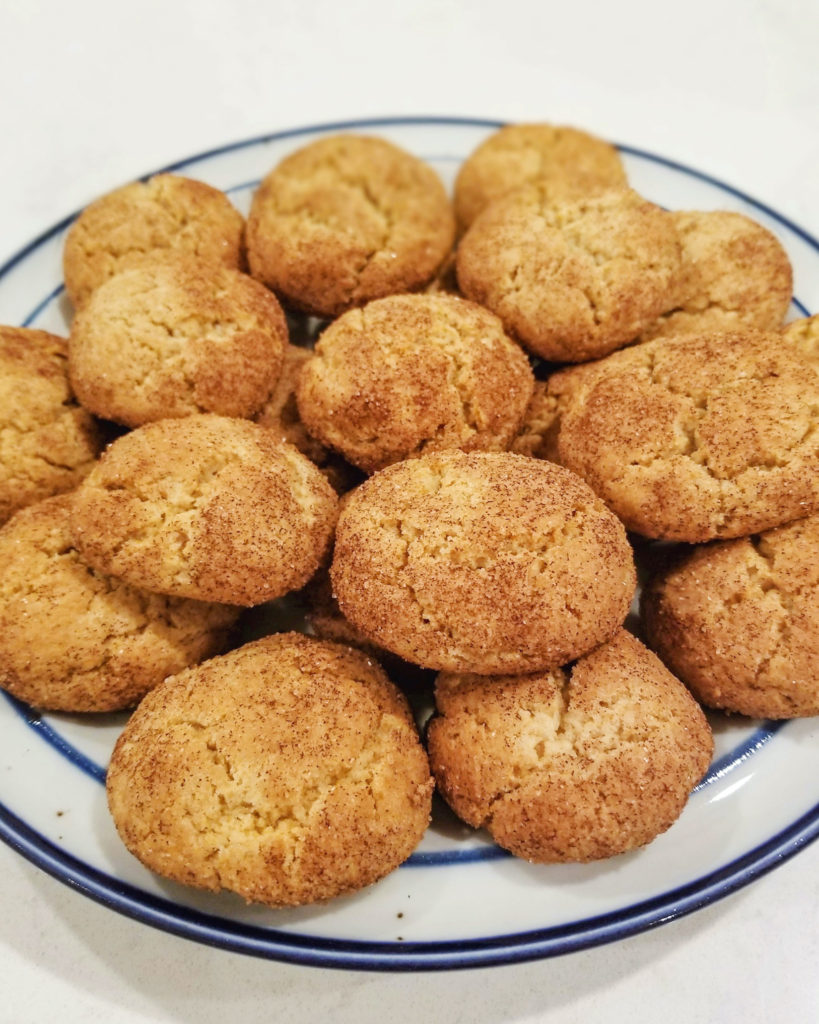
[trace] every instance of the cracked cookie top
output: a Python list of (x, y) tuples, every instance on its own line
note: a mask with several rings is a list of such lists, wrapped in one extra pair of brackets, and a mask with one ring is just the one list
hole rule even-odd
[(89, 567), (73, 544), (69, 523), (73, 494), (48, 499), (19, 512), (0, 532), (0, 685), (18, 698), (40, 708), (71, 712), (108, 712), (132, 706), (164, 678), (220, 651), (239, 611), (231, 607), (157, 595), (133, 587)]
[(275, 291), (287, 305), (308, 312), (330, 317), (385, 295), (421, 288), (431, 280), (451, 249), (454, 236), (454, 216), (442, 182), (430, 167), (411, 154), (382, 139), (351, 135), (340, 135), (318, 140), (288, 156), (265, 178), (254, 197), (247, 227), (248, 256), (252, 274)]
[(536, 181), (546, 182), (556, 198), (588, 194), (608, 188), (626, 186), (626, 174), (615, 146), (573, 127), (536, 123), (507, 125), (491, 135), (463, 162), (456, 179), (454, 198), (456, 217), (460, 230), (465, 231), (488, 204), (518, 187)]
[(44, 331), (0, 325), (0, 494), (0, 525), (16, 511), (39, 500), (73, 489), (90, 470), (102, 446), (102, 438), (93, 417), (74, 400), (68, 377), (68, 348), (64, 339)]
[(470, 302), (446, 295), (399, 295), (378, 300), (343, 315), (324, 331), (315, 349), (315, 356), (302, 370), (297, 387), (298, 408), (309, 431), (368, 473), (424, 452), (456, 448), (467, 450), (504, 450), (515, 435), (532, 392), (533, 376), (528, 360), (521, 348), (504, 334), (499, 318)]
[(682, 243), (683, 265), (680, 282), (681, 301), (678, 307), (664, 314), (642, 334), (642, 340), (699, 331), (734, 330), (747, 326), (773, 331), (781, 326), (791, 301), (793, 276), (790, 260), (778, 239), (762, 225), (739, 213), (724, 211), (676, 211), (671, 214)]
[(698, 547), (678, 556), (650, 580), (641, 597), (641, 613), (648, 641), (672, 671), (686, 683), (698, 699), (710, 706), (766, 719), (819, 715), (819, 516), (814, 515), (755, 536)]
[(651, 538), (692, 542), (745, 536), (819, 511), (819, 379), (813, 368), (776, 334), (747, 329), (740, 332), (694, 335), (651, 341), (614, 355), (583, 377), (562, 415), (558, 444), (561, 462), (581, 475), (631, 529)]
[(491, 204), (474, 222), (457, 250), (457, 277), (463, 294), (498, 314), (508, 332), (538, 356), (558, 362), (583, 362), (602, 356), (633, 340), (677, 302), (682, 250), (672, 216), (628, 189), (614, 189), (589, 197), (556, 202), (547, 184), (535, 183), (518, 189)]
[(612, 856), (642, 846), (670, 827), (681, 813), (689, 795), (708, 767), (713, 749), (712, 733), (699, 706), (681, 683), (667, 671), (657, 657), (624, 630), (568, 668), (522, 676), (440, 675), (436, 684), (437, 714), (427, 727), (430, 759), (439, 789), (456, 814), (473, 827), (486, 827), (498, 844), (534, 862), (589, 861)]
[(433, 783), (407, 702), (374, 661), (350, 648), (297, 634), (269, 636), (169, 679), (140, 704), (118, 741), (109, 767), (107, 783), (109, 807), (125, 845), (149, 868), (176, 881), (211, 890), (228, 889), (249, 900), (275, 906), (310, 904), (361, 889), (379, 879), (402, 863), (418, 844), (429, 821)]
[(145, 182), (132, 183), (105, 195), (88, 206), (75, 221), (66, 237), (63, 260), (66, 291), (75, 308), (82, 306), (94, 290), (114, 275), (146, 257), (173, 250), (215, 261), (235, 269), (241, 267), (244, 220), (224, 193), (202, 182), (170, 174), (160, 174)]
[(153, 422), (119, 438), (108, 449), (77, 492), (72, 512), (72, 528), (77, 546), (91, 566), (141, 587), (160, 593), (248, 606), (256, 605), (304, 585), (319, 565), (330, 542), (336, 514), (337, 495), (320, 471), (295, 448), (278, 440), (275, 435), (248, 421), (205, 415)]
[(83, 406), (99, 415), (131, 427), (159, 419), (207, 412), (236, 417), (250, 417), (260, 410), (278, 378), (287, 341), (287, 325), (279, 303), (269, 291), (244, 273), (184, 254), (173, 253), (146, 260), (116, 275), (98, 288), (75, 317), (71, 330), (69, 365), (72, 384)]
[(528, 672), (565, 663), (607, 639), (624, 621), (635, 587), (633, 557), (622, 526), (577, 476), (556, 465), (514, 454), (446, 452), (399, 463), (377, 473), (346, 498), (338, 523), (331, 577), (341, 611), (368, 639), (413, 663), (429, 668), (481, 673)]

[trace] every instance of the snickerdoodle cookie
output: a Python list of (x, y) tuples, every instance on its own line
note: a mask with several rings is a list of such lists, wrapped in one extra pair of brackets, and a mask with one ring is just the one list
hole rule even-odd
[(72, 384), (83, 406), (100, 415), (131, 427), (162, 418), (209, 412), (235, 417), (249, 417), (257, 413), (270, 394), (280, 372), (287, 335), (286, 319), (277, 300), (265, 287), (243, 273), (185, 254), (171, 253), (123, 271), (99, 287), (76, 316), (71, 329), (69, 364)]
[(454, 216), (442, 182), (429, 165), (384, 139), (340, 134), (313, 142), (284, 159), (263, 181), (253, 200), (247, 228), (248, 257), (253, 275), (277, 292), (289, 306), (329, 317), (384, 295), (421, 288), (433, 278), (451, 249), (454, 236)]
[(262, 639), (169, 679), (142, 702), (117, 743), (108, 772), (108, 802), (114, 821), (127, 848), (153, 871), (176, 881), (210, 890), (230, 889), (250, 901), (279, 906), (313, 903), (361, 889), (395, 869), (417, 846), (429, 821), (433, 785), (426, 758), (405, 700), (373, 661), (352, 649), (296, 634), (279, 634)]
[(509, 333), (537, 355), (557, 362), (582, 362), (600, 357), (635, 339), (663, 313), (677, 305), (682, 250), (672, 216), (628, 189), (612, 190), (588, 197), (554, 203), (544, 185), (537, 183), (520, 188), (491, 204), (475, 221), (457, 249), (457, 279), (464, 294), (499, 315)]
[(73, 489), (90, 469), (102, 445), (102, 439), (92, 416), (78, 405), (73, 397), (68, 376), (67, 342), (45, 331), (0, 325), (0, 506), (0, 523), (5, 522), (15, 511), (43, 498)]
[(532, 397), (525, 412), (523, 421), (517, 435), (510, 445), (511, 451), (531, 457), (546, 459), (553, 462), (558, 461), (557, 446), (557, 435), (559, 428), (561, 411), (558, 398), (548, 390), (548, 381), (535, 380)]
[(811, 366), (782, 341), (781, 335), (747, 329), (739, 332), (692, 335), (651, 341), (614, 355), (608, 368), (601, 364), (578, 389), (562, 415), (558, 443), (560, 462), (581, 475), (630, 529), (652, 538), (693, 542), (742, 536), (765, 530), (819, 510), (819, 379)]
[(819, 516), (815, 515), (752, 537), (715, 543), (687, 551), (655, 575), (642, 593), (641, 610), (648, 641), (673, 672), (683, 680), (700, 700), (711, 706), (758, 717), (786, 718), (819, 714)]
[(331, 576), (341, 612), (372, 641), (411, 662), (430, 668), (481, 673), (533, 671), (563, 664), (609, 638), (625, 618), (636, 585), (632, 553), (622, 525), (578, 478), (560, 466), (514, 454), (445, 452), (399, 463), (382, 470), (348, 495), (339, 518)]
[(671, 826), (680, 815), (691, 792), (708, 767), (713, 750), (712, 734), (699, 705), (654, 655), (622, 629), (612, 639), (566, 669), (521, 676), (440, 675), (436, 685), (437, 714), (428, 725), (429, 757), (440, 791), (457, 815), (474, 827), (486, 827), (497, 842), (515, 854), (535, 862), (588, 861), (613, 856), (646, 844)]
[(44, 500), (17, 513), (0, 533), (0, 685), (17, 697), (43, 709), (75, 712), (115, 711), (136, 704), (142, 696), (168, 676), (220, 651), (239, 611), (234, 608), (148, 593), (90, 569), (74, 546), (68, 521), (73, 495), (67, 494)]
[(640, 336), (645, 340), (696, 331), (732, 330), (748, 326), (774, 331), (781, 326), (791, 300), (793, 277), (790, 261), (780, 241), (766, 228), (740, 213), (725, 211), (686, 211), (671, 213), (682, 244), (683, 264), (680, 287), (681, 299), (679, 306), (662, 316)]
[(202, 182), (171, 174), (160, 174), (145, 182), (132, 183), (103, 196), (85, 209), (71, 227), (66, 238), (63, 260), (66, 290), (73, 304), (80, 307), (95, 289), (115, 274), (147, 256), (173, 250), (216, 261), (227, 267), (236, 268), (241, 266), (244, 220), (224, 193)]
[(456, 178), (454, 198), (456, 217), (460, 228), (465, 231), (488, 204), (518, 187), (536, 181), (546, 181), (556, 197), (568, 197), (626, 185), (626, 175), (618, 152), (612, 145), (583, 131), (570, 127), (538, 123), (507, 125), (487, 138), (463, 163)]
[(782, 331), (783, 338), (787, 344), (792, 346), (802, 357), (815, 367), (819, 366), (819, 313), (812, 316), (797, 319), (786, 325)]
[(473, 303), (446, 295), (399, 295), (378, 300), (343, 315), (326, 329), (315, 348), (315, 357), (303, 367), (296, 387), (299, 411), (310, 432), (368, 473), (424, 452), (455, 448), (466, 450), (504, 450), (516, 434), (532, 392), (534, 378), (528, 359), (520, 347), (505, 335), (499, 318)]
[(250, 421), (201, 415), (151, 423), (119, 438), (110, 446), (77, 492), (72, 511), (73, 537), (84, 558), (97, 569), (158, 593), (249, 606), (259, 604), (304, 585), (317, 568), (330, 542), (336, 514), (337, 495), (319, 470), (297, 450)]

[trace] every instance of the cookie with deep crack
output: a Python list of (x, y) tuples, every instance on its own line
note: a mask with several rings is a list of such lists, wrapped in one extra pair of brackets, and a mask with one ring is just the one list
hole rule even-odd
[(755, 717), (778, 718), (819, 715), (819, 516), (815, 515), (748, 538), (717, 542), (685, 551), (653, 576), (641, 595), (641, 613), (649, 643), (676, 675), (685, 682), (699, 700), (710, 706)]
[(681, 301), (677, 307), (662, 316), (641, 335), (642, 341), (697, 331), (735, 330), (747, 326), (773, 331), (781, 326), (791, 301), (793, 277), (790, 261), (782, 245), (772, 232), (743, 214), (727, 211), (676, 211), (671, 214), (682, 244), (683, 266), (680, 285)]
[(572, 127), (536, 123), (507, 125), (488, 137), (462, 164), (455, 181), (454, 202), (459, 229), (465, 231), (489, 204), (516, 188), (537, 181), (546, 182), (556, 198), (566, 198), (626, 185), (626, 174), (620, 157), (614, 146), (590, 134)]
[(159, 174), (145, 182), (136, 182), (115, 190), (92, 203), (79, 215), (66, 236), (63, 258), (66, 291), (75, 308), (82, 306), (96, 288), (116, 274), (145, 258), (173, 250), (213, 261), (237, 270), (242, 266), (244, 219), (223, 192), (202, 182), (173, 174)]
[(288, 333), (284, 315), (274, 295), (246, 274), (185, 254), (167, 253), (120, 272), (98, 288), (75, 317), (71, 331), (69, 364), (72, 386), (83, 405), (96, 414), (131, 427), (164, 418), (211, 412), (230, 417), (252, 417), (268, 398), (280, 372)]
[(813, 368), (775, 334), (748, 329), (740, 332), (704, 334), (654, 340), (616, 354), (589, 373), (561, 417), (558, 445), (561, 462), (583, 477), (630, 529), (651, 538), (692, 542), (749, 535), (819, 511), (819, 380)]
[(324, 331), (310, 360), (301, 371), (297, 386), (298, 410), (309, 431), (367, 473), (425, 452), (457, 448), (464, 450), (504, 450), (517, 432), (532, 392), (534, 378), (528, 359), (520, 347), (506, 336), (497, 317), (471, 302), (445, 295), (398, 295), (378, 300), (343, 315)]
[(330, 543), (336, 515), (337, 495), (318, 469), (294, 448), (250, 421), (206, 415), (159, 421), (139, 428), (113, 442), (77, 492), (72, 511), (72, 528), (76, 545), (92, 567), (150, 591), (250, 607), (303, 586), (319, 565)]
[(589, 861), (616, 855), (644, 845), (669, 828), (680, 815), (691, 792), (709, 766), (714, 741), (700, 706), (654, 655), (626, 631), (620, 629), (612, 639), (567, 668), (521, 676), (481, 676), (443, 673), (436, 683), (437, 714), (427, 727), (430, 758), (439, 790), (455, 812), (472, 827), (486, 827), (496, 842), (516, 855), (536, 862)]
[(143, 591), (89, 568), (72, 542), (69, 520), (73, 494), (47, 499), (18, 512), (0, 532), (0, 673), (0, 687), (38, 708), (70, 712), (107, 712), (130, 707), (164, 678), (222, 650), (239, 610), (226, 606), (163, 596)]
[(68, 348), (64, 339), (44, 331), (10, 326), (0, 326), (0, 517), (0, 525), (16, 511), (44, 498), (74, 489), (90, 470), (102, 446), (102, 436), (92, 416), (75, 402), (68, 376)]
[(677, 304), (682, 250), (672, 216), (628, 189), (610, 190), (594, 196), (555, 202), (547, 187), (537, 182), (515, 190), (487, 207), (463, 238), (457, 252), (457, 278), (464, 295), (497, 313), (509, 333), (535, 354), (555, 362), (583, 362), (600, 357), (634, 340), (660, 316)]
[(332, 316), (385, 295), (422, 288), (431, 280), (451, 249), (454, 237), (454, 215), (443, 185), (433, 169), (408, 152), (383, 139), (351, 135), (339, 135), (317, 140), (283, 159), (263, 181), (254, 197), (247, 227), (248, 256), (252, 274), (275, 291), (286, 304), (317, 315)]
[(575, 475), (553, 464), (515, 454), (445, 452), (399, 463), (379, 472), (346, 497), (337, 528), (331, 579), (342, 613), (373, 642), (414, 663), (429, 668), (480, 673), (527, 672), (563, 664), (609, 638), (625, 619), (635, 586), (633, 556), (622, 525)]
[(297, 634), (279, 634), (257, 641), (169, 679), (142, 702), (117, 742), (107, 776), (108, 805), (126, 847), (150, 869), (175, 881), (205, 889), (234, 891), (245, 899), (274, 906), (292, 906), (327, 900), (372, 884), (402, 863), (418, 844), (429, 821), (433, 785), (427, 761), (406, 701), (373, 660), (349, 648)]

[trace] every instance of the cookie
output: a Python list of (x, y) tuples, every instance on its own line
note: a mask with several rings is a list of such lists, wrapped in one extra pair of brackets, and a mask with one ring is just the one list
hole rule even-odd
[(556, 197), (567, 198), (613, 187), (626, 186), (626, 174), (617, 150), (611, 145), (583, 131), (571, 127), (540, 124), (509, 124), (488, 137), (462, 164), (455, 182), (454, 202), (458, 226), (463, 232), (490, 203), (518, 187), (537, 181), (545, 181)]
[(146, 257), (172, 250), (215, 261), (234, 269), (241, 267), (244, 220), (224, 193), (202, 182), (171, 174), (159, 174), (147, 181), (129, 184), (102, 197), (87, 207), (74, 222), (66, 237), (63, 259), (66, 292), (76, 308), (82, 306), (93, 291), (111, 277)]
[(451, 249), (454, 237), (454, 216), (442, 182), (427, 164), (386, 140), (356, 135), (339, 135), (318, 140), (289, 155), (264, 179), (253, 200), (247, 228), (248, 257), (252, 274), (275, 291), (285, 303), (303, 311), (331, 317), (388, 294), (419, 289), (431, 281)]
[(0, 686), (18, 698), (42, 709), (71, 712), (108, 712), (130, 707), (168, 676), (220, 651), (239, 612), (234, 608), (147, 593), (89, 568), (72, 543), (69, 521), (73, 495), (66, 494), (44, 500), (17, 513), (0, 532), (0, 562), (4, 567), (0, 583)]
[(747, 326), (773, 331), (781, 326), (791, 301), (793, 274), (788, 256), (778, 239), (762, 225), (739, 213), (724, 211), (687, 211), (671, 213), (682, 244), (683, 264), (680, 305), (662, 316), (642, 334), (642, 340), (702, 331), (735, 330)]
[(577, 477), (559, 466), (513, 454), (447, 452), (399, 463), (379, 472), (346, 497), (339, 519), (330, 577), (342, 614), (371, 641), (422, 667), (483, 674), (529, 672), (563, 664), (609, 638), (625, 619), (635, 586), (633, 558), (622, 525)]
[(436, 684), (437, 713), (428, 726), (429, 753), (438, 788), (458, 816), (474, 827), (486, 827), (496, 842), (518, 856), (536, 862), (589, 861), (610, 857), (642, 846), (669, 828), (681, 813), (692, 790), (707, 769), (713, 750), (713, 737), (701, 709), (679, 681), (666, 670), (658, 658), (624, 630), (568, 668), (522, 676), (478, 676), (466, 674), (441, 674)]
[(457, 278), (463, 294), (498, 314), (510, 334), (536, 355), (555, 362), (583, 362), (603, 356), (633, 340), (676, 303), (682, 248), (671, 215), (627, 189), (608, 191), (592, 197), (554, 202), (546, 187), (538, 183), (522, 187), (493, 203), (478, 217), (462, 240), (457, 253)]
[(326, 329), (315, 348), (315, 357), (302, 368), (296, 390), (300, 415), (310, 432), (367, 473), (425, 452), (457, 448), (465, 450), (504, 450), (517, 433), (533, 389), (533, 374), (524, 351), (504, 334), (500, 321), (485, 309), (455, 297), (440, 295), (403, 295), (386, 297), (343, 315)]
[(15, 511), (49, 496), (73, 489), (90, 470), (102, 445), (102, 437), (92, 416), (74, 401), (68, 377), (67, 342), (63, 339), (44, 331), (0, 325), (0, 445), (3, 449), (0, 464), (0, 523), (5, 522)]
[(216, 263), (173, 252), (125, 270), (100, 286), (77, 314), (71, 328), (69, 363), (72, 385), (83, 406), (99, 415), (131, 427), (164, 418), (210, 412), (233, 417), (252, 417), (268, 398), (280, 372), (288, 332), (284, 316), (275, 296), (249, 276)]
[(141, 703), (117, 743), (107, 774), (108, 807), (126, 847), (150, 869), (175, 881), (209, 890), (230, 890), (250, 901), (276, 906), (292, 906), (322, 901), (366, 887), (394, 869), (410, 855), (428, 825), (433, 787), (426, 758), (405, 700), (374, 662), (352, 649), (296, 634), (280, 634), (262, 639), (169, 679)]
[(782, 328), (782, 336), (787, 345), (792, 346), (798, 354), (813, 366), (819, 366), (819, 313), (809, 317), (796, 319)]
[(718, 542), (686, 551), (652, 578), (641, 597), (641, 611), (648, 641), (672, 671), (682, 679), (698, 699), (709, 706), (756, 717), (779, 718), (819, 715), (819, 518), (815, 515), (748, 538)]
[(121, 437), (110, 446), (76, 494), (72, 515), (74, 541), (85, 559), (97, 570), (158, 593), (246, 606), (258, 605), (304, 585), (319, 565), (330, 543), (336, 513), (337, 495), (318, 469), (294, 448), (249, 421), (202, 415), (151, 423)]
[(519, 454), (554, 462), (558, 461), (557, 446), (557, 436), (560, 420), (560, 409), (557, 397), (549, 392), (547, 381), (535, 380), (533, 394), (525, 412), (523, 421), (517, 435), (510, 445), (510, 450)]
[(819, 511), (819, 433), (816, 429), (819, 406), (819, 381), (814, 370), (783, 343), (780, 335), (747, 329), (739, 332), (707, 334), (655, 340), (616, 354), (607, 368), (601, 363), (562, 415), (558, 443), (560, 462), (582, 476), (629, 528), (650, 538), (694, 542), (749, 535)]

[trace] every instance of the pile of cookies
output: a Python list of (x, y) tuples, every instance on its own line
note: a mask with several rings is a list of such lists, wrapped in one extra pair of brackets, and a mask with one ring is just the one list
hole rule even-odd
[[(65, 284), (75, 311), (69, 342), (40, 331), (0, 327), (3, 465), (0, 480), (0, 686), (39, 708), (86, 713), (136, 707), (117, 744), (108, 773), (108, 804), (124, 843), (145, 865), (168, 878), (279, 907), (323, 900), (370, 885), (405, 860), (424, 835), (435, 786), (458, 816), (519, 856), (540, 862), (594, 860), (638, 848), (672, 825), (710, 762), (714, 742), (700, 703), (747, 715), (780, 717), (819, 714), (819, 575), (810, 544), (819, 544), (819, 329), (816, 318), (782, 326), (793, 288), (789, 259), (772, 233), (738, 213), (665, 211), (631, 190), (617, 150), (582, 131), (542, 124), (509, 126), (492, 135), (462, 164), (452, 203), (431, 167), (383, 139), (341, 134), (305, 145), (272, 169), (254, 196), (247, 225), (222, 192), (167, 173), (104, 196), (81, 214), (65, 239)], [(299, 591), (313, 636), (279, 632), (242, 644), (242, 611)], [(623, 627), (636, 590), (635, 550), (653, 569), (642, 596), (642, 627), (652, 651)], [(434, 670), (434, 710), (422, 740), (400, 682), (416, 695)]]

